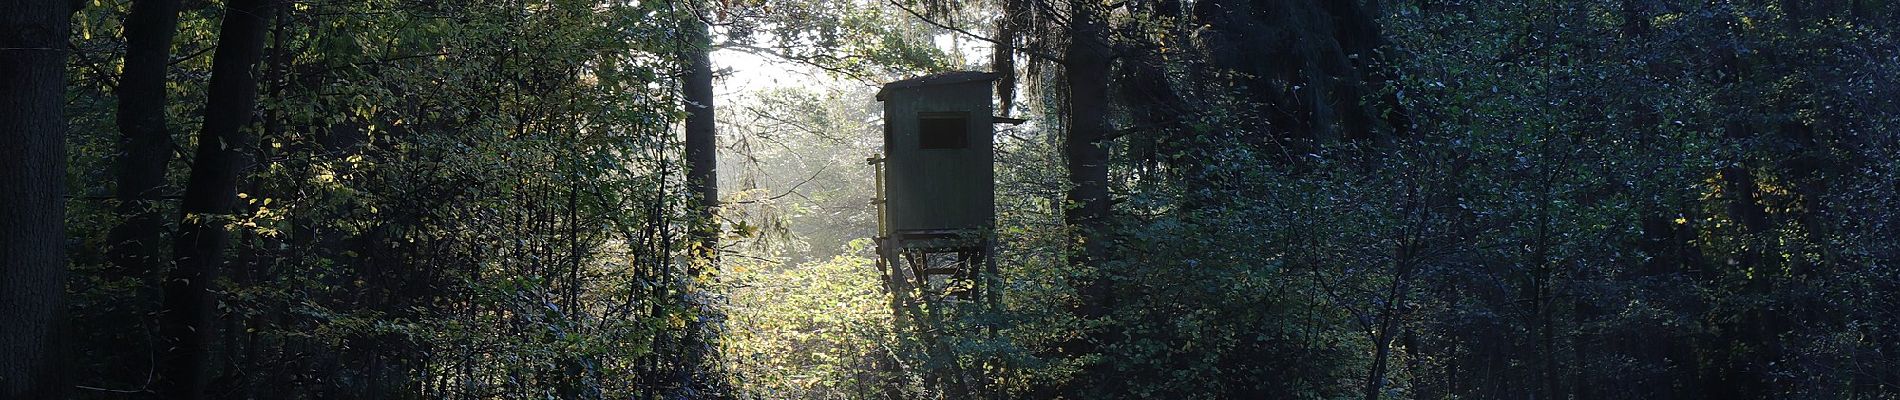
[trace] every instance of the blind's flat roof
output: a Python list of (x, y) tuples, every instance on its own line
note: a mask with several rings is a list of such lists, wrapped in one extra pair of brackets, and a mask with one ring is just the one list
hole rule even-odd
[(885, 100), (886, 94), (894, 90), (906, 89), (919, 87), (982, 81), (993, 81), (997, 77), (993, 73), (977, 71), (954, 71), (932, 74), (895, 81), (885, 84), (875, 97), (880, 101)]

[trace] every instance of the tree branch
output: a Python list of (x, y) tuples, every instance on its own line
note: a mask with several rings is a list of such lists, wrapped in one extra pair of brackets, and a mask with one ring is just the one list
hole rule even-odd
[(722, 49), (729, 49), (755, 55), (776, 58), (803, 64), (837, 74), (843, 75), (871, 86), (877, 86), (878, 81), (850, 69), (826, 65), (814, 59), (819, 57), (841, 60), (841, 58), (825, 55), (810, 57), (799, 57), (773, 49), (743, 44), (729, 41), (715, 46)]
[(904, 5), (897, 0), (887, 0), (891, 4), (899, 8), (916, 18), (932, 25), (959, 33), (969, 37), (1017, 52), (1032, 55), (1057, 64), (1065, 64), (1066, 60), (1050, 53), (1019, 47), (1013, 44), (1003, 43), (992, 38), (987, 37), (934, 20), (916, 10)]

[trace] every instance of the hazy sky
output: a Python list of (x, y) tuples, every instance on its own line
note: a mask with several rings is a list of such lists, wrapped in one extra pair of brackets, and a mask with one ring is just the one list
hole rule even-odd
[[(722, 49), (712, 53), (714, 68), (724, 72), (715, 83), (716, 94), (723, 96), (741, 95), (747, 92), (777, 87), (798, 86), (815, 88), (846, 84), (872, 84), (854, 82), (847, 79), (836, 79), (823, 71), (807, 65), (733, 50)], [(940, 49), (957, 49), (962, 55), (962, 61), (965, 65), (976, 60), (988, 60), (991, 48), (985, 43), (947, 33), (936, 36), (932, 42)]]

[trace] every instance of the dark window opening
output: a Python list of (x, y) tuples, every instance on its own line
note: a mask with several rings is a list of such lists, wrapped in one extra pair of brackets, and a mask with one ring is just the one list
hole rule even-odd
[(967, 117), (960, 115), (927, 115), (919, 117), (919, 149), (962, 149), (968, 147), (968, 128)]

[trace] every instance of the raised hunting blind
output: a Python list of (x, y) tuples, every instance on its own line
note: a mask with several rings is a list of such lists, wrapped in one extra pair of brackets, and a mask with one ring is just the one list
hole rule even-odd
[(993, 141), (992, 88), (995, 75), (983, 72), (947, 72), (887, 83), (875, 97), (884, 103), (884, 154), (869, 159), (877, 168), (880, 266), (900, 303), (915, 289), (923, 300), (941, 299), (948, 295), (967, 300), (982, 286), (978, 268), (988, 264), (995, 211), (994, 192)]
[(884, 103), (884, 156), (886, 216), (885, 236), (987, 229), (992, 223), (994, 212), (992, 159), (991, 90), (993, 75), (980, 72), (951, 72), (897, 81), (885, 85), (876, 98)]

